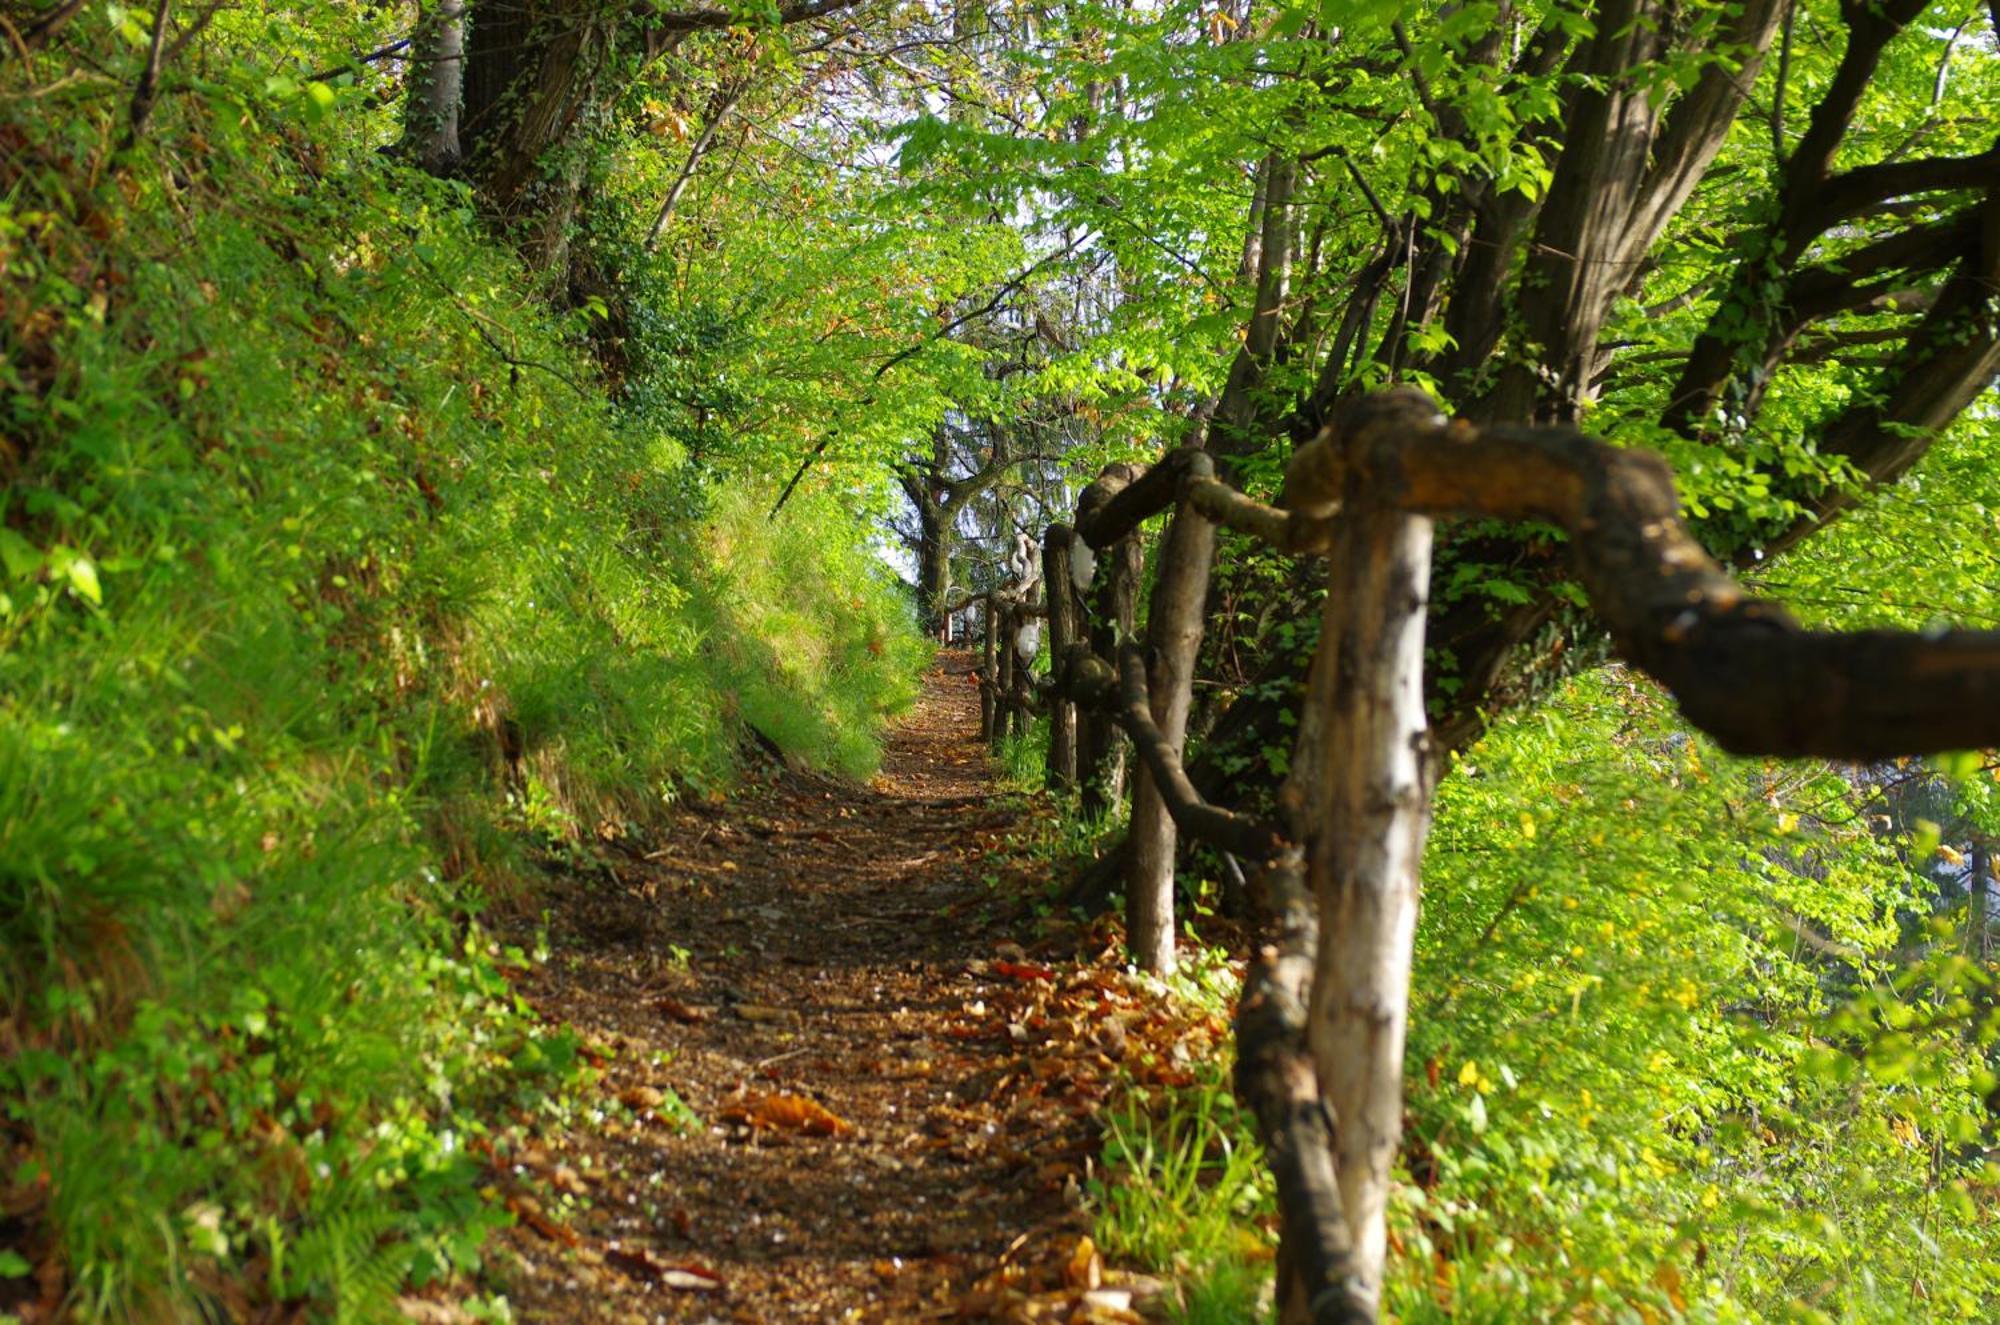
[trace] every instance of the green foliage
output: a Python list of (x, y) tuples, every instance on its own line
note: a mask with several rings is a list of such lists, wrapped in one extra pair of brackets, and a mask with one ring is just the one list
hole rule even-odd
[(1003, 736), (995, 757), (1003, 783), (1018, 791), (1035, 793), (1046, 785), (1046, 754), (1048, 746), (1048, 718), (1040, 716), (1031, 718), (1024, 732)]
[[(537, 842), (620, 828), (684, 789), (726, 786), (748, 727), (810, 764), (867, 773), (882, 720), (908, 700), (923, 653), (903, 597), (835, 496), (813, 497), (808, 521), (767, 525), (768, 488), (709, 493), (676, 437), (598, 391), (577, 320), (550, 314), (515, 261), (491, 241), (462, 189), (419, 178), (375, 153), (385, 120), (349, 89), (262, 75), (263, 39), (312, 64), (362, 44), (329, 15), (309, 28), (231, 10), (218, 17), (218, 69), (157, 108), (145, 139), (120, 153), (125, 101), (87, 80), (0, 108), (0, 755), (0, 984), (11, 1040), (0, 1095), (23, 1165), (13, 1181), (41, 1222), (30, 1252), (62, 1266), (79, 1319), (201, 1319), (229, 1295), (313, 1303), (337, 1320), (377, 1320), (395, 1289), (477, 1270), (484, 1234), (504, 1218), (480, 1196), (476, 1139), (496, 1116), (532, 1118), (586, 1078), (571, 1041), (515, 1000), (504, 972), (529, 960), (489, 943), (476, 914), (520, 889), (520, 859)], [(121, 66), (141, 57), (94, 7), (77, 29), (96, 59)]]
[[(1995, 1083), (1994, 969), (1962, 955), (1963, 905), (1940, 899), (1927, 867), (1938, 847), (1883, 832), (1879, 789), (1839, 769), (1727, 760), (1674, 720), (1656, 691), (1618, 672), (1573, 681), (1553, 704), (1503, 720), (1443, 781), (1426, 865), (1408, 1048), (1409, 1114), (1392, 1210), (1388, 1311), (1398, 1320), (1888, 1321), (1989, 1319), (2000, 1294), (1988, 1246), (1994, 1230), (1991, 1118), (1983, 1101)], [(1225, 1151), (1195, 1147), (1171, 1120), (1207, 1108), (1231, 1148), (1247, 1144), (1247, 1122), (1219, 1101), (1177, 1100), (1161, 1121), (1114, 1120), (1107, 1157), (1121, 1174), (1100, 1214), (1100, 1239), (1153, 1266), (1173, 1266), (1169, 1229), (1198, 1227), (1256, 1191), (1220, 1180)], [(1183, 1256), (1193, 1293), (1241, 1295), (1242, 1268), (1226, 1257)], [(1981, 806), (1990, 777), (1977, 772), (1958, 794)]]
[(1228, 1087), (1227, 1064), (1203, 1064), (1200, 1081), (1189, 1087), (1150, 1093), (1132, 1091), (1104, 1115), (1104, 1182), (1091, 1184), (1095, 1235), (1107, 1254), (1190, 1285), (1175, 1319), (1193, 1325), (1250, 1319), (1267, 1275), (1273, 1244), (1252, 1218), (1269, 1213), (1274, 1199), (1270, 1174)]
[(1412, 1253), (1396, 1292), (1410, 1319), (1481, 1317), (1525, 1300), (1547, 1315), (1627, 1303), (1664, 1318), (1907, 1320), (1919, 1291), (1931, 1318), (1981, 1319), (2000, 1289), (1973, 1248), (1991, 1232), (1966, 1195), (1983, 1174), (1977, 1153), (1985, 1039), (1934, 1044), (1921, 1079), (1887, 1067), (1880, 1019), (1832, 1015), (1851, 999), (1906, 989), (1912, 1021), (1939, 998), (1915, 985), (1920, 965), (1899, 948), (1898, 914), (1921, 902), (1919, 880), (1857, 810), (1865, 796), (1833, 772), (1728, 762), (1666, 720), (1656, 696), (1610, 676), (1576, 683), (1561, 705), (1502, 724), (1446, 782), (1431, 852), (1412, 1013), (1410, 1173), (1397, 1230)]

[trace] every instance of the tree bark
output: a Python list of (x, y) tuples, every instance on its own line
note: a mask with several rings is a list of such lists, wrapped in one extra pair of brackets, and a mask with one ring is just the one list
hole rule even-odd
[[(1138, 586), (1143, 573), (1144, 553), (1137, 536), (1126, 537), (1098, 555), (1104, 567), (1097, 585), (1089, 644), (1095, 657), (1113, 659), (1121, 645), (1134, 637)], [(1126, 789), (1126, 758), (1128, 746), (1121, 727), (1110, 714), (1088, 709), (1083, 715), (1079, 775), (1082, 791), (1082, 809), (1086, 816), (1108, 814), (1124, 801)]]
[(513, 239), (530, 266), (543, 273), (565, 268), (584, 172), (579, 140), (599, 102), (601, 76), (614, 56), (623, 11), (600, 0), (479, 0), (466, 41), (462, 117), (463, 140), (469, 172), (484, 204)]
[(1072, 529), (1060, 523), (1050, 525), (1044, 535), (1042, 549), (1048, 621), (1048, 645), (1056, 687), (1050, 703), (1050, 726), (1046, 765), (1046, 784), (1053, 789), (1068, 790), (1077, 784), (1077, 705), (1062, 693), (1069, 648), (1079, 635), (1080, 614), (1072, 571)]
[(424, 5), (413, 45), (402, 144), (403, 152), (425, 172), (440, 177), (454, 173), (461, 161), (460, 120), (463, 97), (465, 53), (465, 0), (431, 0)]
[(1014, 636), (1017, 624), (1015, 615), (1011, 608), (1003, 604), (994, 620), (998, 628), (990, 646), (996, 649), (994, 675), (995, 719), (988, 737), (991, 748), (997, 753), (1010, 732), (1013, 719), (1015, 664)]
[(980, 671), (981, 713), (980, 738), (991, 746), (995, 741), (997, 709), (997, 680), (998, 605), (995, 593), (989, 591), (982, 599), (983, 665)]
[[(1160, 549), (1160, 568), (1148, 611), (1149, 689), (1151, 710), (1166, 747), (1178, 758), (1184, 744), (1215, 544), (1215, 525), (1185, 500), (1177, 509)], [(1160, 791), (1143, 764), (1135, 774), (1127, 883), (1128, 941), (1135, 963), (1143, 970), (1159, 974), (1171, 973), (1175, 966), (1173, 875), (1177, 834)], [(1195, 455), (1195, 473), (1211, 469), (1205, 455)]]
[[(1137, 586), (1143, 571), (1143, 551), (1136, 537), (1122, 538), (1108, 545), (1090, 543), (1083, 529), (1108, 502), (1132, 482), (1141, 471), (1131, 464), (1116, 463), (1106, 466), (1079, 497), (1076, 510), (1077, 532), (1084, 545), (1073, 552), (1073, 566), (1089, 557), (1089, 572), (1080, 591), (1090, 605), (1082, 614), (1092, 655), (1102, 660), (1114, 659), (1120, 646), (1134, 636)], [(1103, 815), (1123, 801), (1125, 764), (1122, 730), (1111, 713), (1088, 706), (1079, 713), (1078, 781), (1081, 788), (1081, 808), (1086, 817)]]
[(922, 625), (927, 632), (936, 633), (944, 628), (947, 604), (951, 588), (951, 559), (954, 548), (952, 516), (956, 513), (955, 508), (947, 508), (932, 500), (917, 502), (920, 535), (918, 550), (919, 599)]
[(1308, 884), (1318, 903), (1321, 933), (1308, 1034), (1322, 1092), (1337, 1122), (1336, 1161), (1343, 1210), (1352, 1242), (1352, 1273), (1364, 1300), (1378, 1303), (1386, 1250), (1385, 1214), (1389, 1173), (1401, 1135), (1403, 1058), (1420, 863), (1434, 778), (1428, 755), (1422, 694), (1423, 645), (1431, 537), (1429, 519), (1364, 505), (1344, 515), (1322, 622), (1321, 661), (1330, 674), (1318, 681), (1328, 699), (1318, 736), (1316, 804), (1307, 821)]

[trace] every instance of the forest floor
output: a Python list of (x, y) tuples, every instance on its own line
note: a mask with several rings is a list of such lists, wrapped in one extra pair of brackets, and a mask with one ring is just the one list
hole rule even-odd
[(1038, 811), (1029, 798), (1003, 793), (980, 741), (970, 658), (947, 652), (932, 671), (917, 709), (888, 738), (882, 772), (865, 787), (773, 767), (726, 801), (682, 806), (664, 831), (638, 843), (614, 843), (558, 876), (546, 897), (551, 959), (519, 975), (517, 989), (544, 1017), (574, 1026), (603, 1077), (572, 1126), (496, 1142), (493, 1172), (518, 1217), (501, 1270), (518, 1319), (534, 1322), (1043, 1320), (1134, 1321), (1160, 1297), (1161, 1284), (1107, 1267), (1088, 1236), (1100, 1108), (1132, 1083), (1169, 1083), (1223, 1031), (1213, 1020), (1178, 1016), (1117, 964), (1117, 935), (1099, 927), (1037, 919), (1031, 902), (1047, 895), (1049, 865), (1029, 850)]

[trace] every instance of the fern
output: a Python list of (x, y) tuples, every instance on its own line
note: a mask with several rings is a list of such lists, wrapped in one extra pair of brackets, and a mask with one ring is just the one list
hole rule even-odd
[(397, 1214), (392, 1210), (371, 1209), (335, 1211), (315, 1226), (301, 1232), (286, 1256), (283, 1291), (287, 1298), (306, 1298), (331, 1303), (334, 1325), (368, 1325), (395, 1318), (391, 1302), (407, 1277), (414, 1248), (396, 1235)]

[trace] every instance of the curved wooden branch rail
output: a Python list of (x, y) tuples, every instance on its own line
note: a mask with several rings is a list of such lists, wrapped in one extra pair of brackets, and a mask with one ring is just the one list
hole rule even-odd
[(1121, 722), (1149, 770), (1176, 825), (1191, 837), (1234, 854), (1262, 862), (1275, 856), (1289, 846), (1278, 827), (1253, 817), (1214, 806), (1203, 799), (1186, 776), (1179, 751), (1169, 743), (1153, 720), (1144, 649), (1129, 643), (1120, 648), (1118, 671)]
[(1295, 455), (1287, 474), (1284, 503), (1296, 513), (1324, 512), (1345, 494), (1365, 490), (1371, 502), (1422, 514), (1548, 520), (1571, 534), (1573, 570), (1624, 657), (1672, 691), (1689, 721), (1734, 753), (1866, 759), (2000, 745), (2000, 632), (1820, 632), (1804, 629), (1780, 605), (1752, 597), (1707, 555), (1681, 520), (1672, 469), (1650, 452), (1617, 448), (1569, 429), (1481, 427), (1446, 420), (1423, 393), (1404, 390), (1356, 400)]

